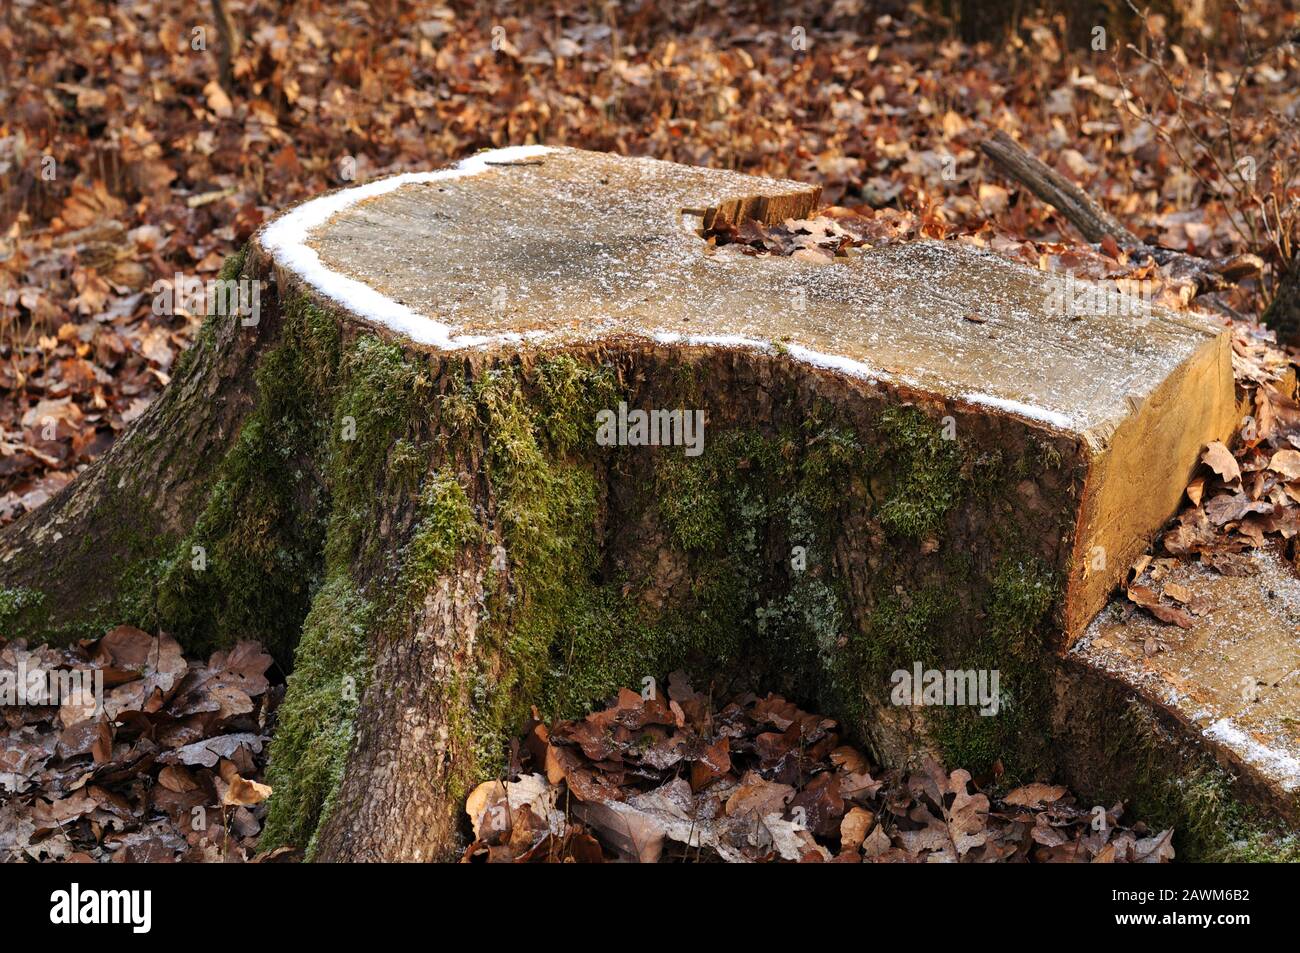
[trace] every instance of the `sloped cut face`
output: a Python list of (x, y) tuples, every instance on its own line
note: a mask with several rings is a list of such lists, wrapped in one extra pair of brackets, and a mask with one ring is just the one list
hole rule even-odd
[(1017, 427), (1046, 446), (1073, 446), (1066, 456), (1077, 469), (1075, 491), (1043, 499), (1028, 472), (1017, 519), (1057, 535), (1061, 627), (1070, 641), (1102, 606), (1130, 562), (1174, 511), (1201, 449), (1231, 430), (1234, 410), (1228, 335), (1211, 319), (1151, 306), (1077, 309), (1069, 299), (1078, 289), (1050, 276), (962, 244), (930, 242), (878, 247), (833, 265), (714, 253), (697, 235), (701, 222), (750, 216), (771, 223), (813, 212), (819, 189), (807, 185), (568, 149), (527, 147), (485, 154), (446, 171), (394, 177), (307, 202), (273, 222), (257, 239), (279, 265), (365, 321), (432, 350), (503, 352), (638, 340), (666, 348), (761, 351), (855, 381), (895, 403), (929, 407), (947, 440), (979, 440), (1003, 426), (970, 426), (980, 417)]

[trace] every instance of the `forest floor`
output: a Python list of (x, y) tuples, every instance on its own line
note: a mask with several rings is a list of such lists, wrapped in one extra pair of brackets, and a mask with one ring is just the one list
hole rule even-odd
[[(746, 695), (720, 705), (673, 673), (663, 693), (622, 690), (610, 705), (579, 720), (529, 724), (523, 743), (515, 746), (508, 780), (484, 782), (465, 805), (474, 836), (463, 855), (467, 862), (735, 861), (874, 862), (1166, 862), (1174, 859), (1173, 830), (1155, 831), (1125, 816), (1125, 805), (1080, 805), (1064, 786), (1033, 783), (989, 798), (964, 770), (877, 771), (860, 751), (841, 742), (835, 721), (801, 710), (782, 697)], [(173, 639), (122, 626), (91, 642), (59, 650), (15, 642), (0, 646), (0, 672), (60, 671), (102, 678), (104, 712), (96, 714), (93, 693), (72, 693), (53, 706), (34, 696), (21, 706), (5, 706), (0, 734), (0, 862), (264, 862), (302, 859), (302, 846), (257, 851), (271, 788), (262, 783), (269, 738), (284, 688), (269, 654), (250, 641), (202, 660), (186, 659)]]
[(949, 771), (930, 759), (919, 772), (877, 771), (857, 748), (841, 743), (836, 721), (803, 711), (782, 696), (745, 694), (722, 705), (692, 687), (683, 673), (672, 674), (663, 693), (653, 684), (640, 694), (625, 688), (609, 706), (576, 720), (531, 724), (510, 765), (511, 781), (486, 781), (470, 795), (466, 808), (475, 838), (464, 851), (464, 862), (548, 863), (622, 861), (906, 863), (928, 862), (1159, 863), (1174, 860), (1173, 830), (1150, 831), (1142, 821), (1123, 824), (1124, 805), (1094, 806), (1078, 803), (1065, 786), (1031, 782), (990, 798), (963, 768)]

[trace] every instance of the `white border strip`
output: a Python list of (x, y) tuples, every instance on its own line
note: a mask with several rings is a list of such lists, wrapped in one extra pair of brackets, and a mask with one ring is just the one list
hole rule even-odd
[(311, 232), (322, 226), (334, 216), (363, 201), (387, 194), (409, 184), (426, 184), (468, 177), (489, 170), (491, 164), (525, 160), (553, 152), (551, 148), (543, 146), (519, 146), (482, 152), (469, 157), (450, 168), (431, 172), (399, 174), (309, 200), (274, 221), (262, 234), (260, 242), (281, 265), (291, 270), (325, 296), (369, 320), (405, 335), (418, 343), (450, 350), (503, 341), (519, 340), (520, 335), (466, 336), (453, 337), (451, 326), (435, 320), (389, 298), (365, 283), (341, 274), (325, 266), (314, 249), (307, 244)]
[(1224, 717), (1204, 729), (1202, 733), (1206, 738), (1224, 745), (1270, 778), (1276, 780), (1284, 791), (1292, 792), (1300, 789), (1300, 761), (1285, 751), (1262, 744), (1242, 731), (1229, 717)]
[[(258, 240), (280, 265), (290, 270), (318, 292), (372, 322), (402, 334), (417, 343), (445, 350), (454, 350), (527, 340), (544, 341), (553, 332), (535, 331), (524, 334), (510, 332), (487, 335), (454, 335), (452, 326), (432, 318), (390, 298), (365, 283), (328, 268), (308, 244), (311, 233), (356, 204), (389, 193), (409, 184), (425, 184), (458, 179), (489, 171), (493, 165), (527, 160), (557, 151), (549, 146), (529, 145), (490, 150), (470, 156), (450, 168), (429, 172), (399, 174), (305, 201), (269, 224)], [(918, 387), (918, 382), (893, 374), (886, 374), (861, 361), (821, 352), (793, 343), (783, 349), (797, 361), (875, 383), (882, 379)], [(959, 400), (992, 407), (1065, 430), (1078, 430), (1071, 416), (1020, 402), (979, 393), (956, 395)], [(748, 348), (770, 353), (780, 349), (770, 342), (736, 335), (690, 335), (661, 331), (650, 335), (657, 343)]]

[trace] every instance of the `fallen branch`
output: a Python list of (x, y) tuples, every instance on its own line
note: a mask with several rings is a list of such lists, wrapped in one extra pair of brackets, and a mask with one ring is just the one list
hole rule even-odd
[(1091, 199), (1083, 190), (1025, 150), (1003, 131), (997, 130), (992, 139), (981, 142), (981, 148), (1008, 176), (1030, 189), (1038, 198), (1062, 212), (1090, 243), (1100, 243), (1109, 235), (1123, 248), (1141, 246), (1141, 241)]
[(1246, 254), (1220, 259), (1208, 259), (1175, 250), (1146, 244), (1096, 203), (1078, 186), (1025, 150), (1003, 131), (998, 130), (992, 138), (981, 143), (981, 149), (1006, 176), (1026, 187), (1040, 199), (1060, 211), (1090, 243), (1103, 243), (1108, 237), (1132, 256), (1148, 256), (1161, 265), (1169, 265), (1174, 276), (1192, 280), (1199, 294), (1220, 290), (1262, 270), (1264, 263), (1257, 255)]

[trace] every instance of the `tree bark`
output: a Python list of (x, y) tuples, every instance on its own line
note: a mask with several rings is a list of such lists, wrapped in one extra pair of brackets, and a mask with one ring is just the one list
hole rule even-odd
[(1276, 332), (1280, 342), (1300, 347), (1300, 256), (1292, 261), (1280, 280), (1275, 296), (1263, 315), (1261, 320)]

